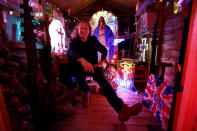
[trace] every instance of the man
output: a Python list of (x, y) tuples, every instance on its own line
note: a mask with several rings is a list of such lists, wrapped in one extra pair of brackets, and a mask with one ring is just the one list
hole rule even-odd
[[(90, 27), (88, 23), (86, 22), (80, 22), (76, 27), (73, 32), (71, 36), (72, 38), (68, 51), (68, 58), (72, 61), (74, 61), (72, 68), (74, 68), (74, 71), (77, 78), (77, 81), (83, 93), (83, 100), (82, 104), (87, 106), (88, 102), (88, 96), (90, 88), (87, 84), (85, 78), (87, 74), (92, 76), (97, 83), (99, 84), (103, 91), (106, 98), (111, 105), (119, 115), (119, 121), (123, 122), (129, 120), (129, 116), (136, 115), (141, 111), (142, 107), (143, 106), (139, 103), (136, 104), (131, 107), (129, 107), (117, 96), (109, 82), (108, 82), (104, 76), (104, 73), (102, 67), (101, 67), (105, 60), (107, 55), (107, 51), (105, 47), (98, 41), (96, 37), (92, 36), (90, 36)], [(97, 54), (98, 50), (102, 54), (100, 63), (99, 61), (98, 63), (98, 56)]]

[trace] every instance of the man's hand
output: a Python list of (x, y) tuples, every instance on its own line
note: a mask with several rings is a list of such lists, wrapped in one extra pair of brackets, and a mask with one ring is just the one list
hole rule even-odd
[(103, 60), (98, 63), (93, 65), (94, 68), (98, 67), (102, 67), (103, 66), (105, 61)]
[(79, 63), (80, 61), (83, 67), (85, 72), (92, 73), (94, 73), (94, 69), (91, 63), (90, 63), (83, 58), (82, 57), (77, 60)]

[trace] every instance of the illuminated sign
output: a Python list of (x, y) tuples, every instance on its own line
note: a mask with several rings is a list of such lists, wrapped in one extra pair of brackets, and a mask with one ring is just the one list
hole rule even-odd
[(140, 44), (140, 49), (142, 52), (141, 59), (142, 57), (141, 61), (145, 62), (146, 50), (148, 50), (148, 44), (146, 42), (146, 38), (142, 38), (142, 44)]
[(135, 64), (133, 61), (129, 60), (126, 61), (126, 60), (123, 61), (119, 61), (118, 64), (118, 72), (119, 76), (118, 85), (122, 87), (124, 87), (128, 89), (133, 89), (134, 85), (133, 80), (134, 82), (133, 76), (134, 78)]

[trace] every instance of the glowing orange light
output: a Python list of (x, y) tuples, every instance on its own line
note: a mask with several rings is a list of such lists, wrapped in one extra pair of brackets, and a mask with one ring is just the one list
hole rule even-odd
[(178, 63), (177, 67), (177, 71), (180, 72), (181, 71), (181, 67)]

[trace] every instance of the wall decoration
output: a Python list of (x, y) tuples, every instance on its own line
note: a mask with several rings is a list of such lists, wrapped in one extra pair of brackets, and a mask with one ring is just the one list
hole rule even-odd
[(65, 42), (65, 31), (62, 24), (60, 20), (55, 19), (54, 18), (49, 26), (49, 33), (51, 40), (51, 50), (52, 56), (57, 55), (61, 55), (66, 53)]
[[(176, 14), (182, 11), (182, 5), (186, 0), (174, 0), (174, 11), (173, 12), (174, 12), (174, 14)], [(188, 1), (188, 0), (187, 1)]]
[(53, 15), (53, 9), (51, 5), (49, 4), (44, 4), (43, 6), (43, 10), (44, 14), (52, 17)]
[(144, 99), (145, 100), (147, 105), (161, 125), (164, 130), (167, 130), (168, 125), (168, 121), (170, 117), (171, 108), (171, 104), (173, 99), (173, 95), (174, 89), (172, 86), (167, 85), (165, 81), (162, 82), (160, 78), (152, 74), (149, 77), (147, 84), (147, 86), (145, 90)]
[(129, 60), (122, 60), (118, 62), (118, 64), (117, 68), (119, 76), (118, 83), (119, 86), (122, 87), (133, 90), (134, 86), (134, 78), (133, 80), (134, 76), (135, 68), (135, 63), (133, 61)]
[(141, 61), (145, 62), (146, 50), (148, 50), (148, 44), (146, 42), (146, 38), (142, 38), (142, 44), (140, 44), (140, 50), (142, 51), (141, 56)]
[(106, 24), (110, 27), (114, 34), (117, 34), (118, 25), (117, 21), (117, 17), (112, 13), (108, 11), (104, 10), (100, 11), (99, 11), (94, 14), (93, 15), (90, 19), (90, 25), (92, 29), (92, 31), (95, 29), (98, 24), (98, 23), (100, 16), (103, 16), (105, 19)]

